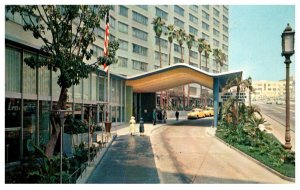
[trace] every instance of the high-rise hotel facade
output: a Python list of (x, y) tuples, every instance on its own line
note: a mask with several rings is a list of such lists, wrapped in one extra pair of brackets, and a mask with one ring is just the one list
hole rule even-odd
[[(184, 29), (187, 34), (193, 34), (196, 38), (203, 38), (210, 43), (212, 49), (218, 48), (228, 55), (228, 6), (220, 5), (130, 5), (114, 5), (110, 13), (110, 40), (114, 39), (119, 41), (120, 46), (117, 52), (118, 63), (110, 66), (110, 95), (109, 116), (114, 126), (126, 122), (132, 111), (132, 92), (125, 84), (124, 76), (137, 74), (160, 68), (158, 40), (155, 36), (151, 22), (155, 17), (159, 16), (165, 21), (166, 25), (174, 24), (177, 29)], [(60, 90), (57, 80), (59, 73), (44, 68), (32, 69), (24, 63), (24, 58), (31, 56), (46, 56), (39, 53), (42, 42), (33, 38), (32, 33), (23, 31), (23, 22), (20, 15), (6, 12), (5, 29), (5, 157), (6, 163), (16, 161), (28, 154), (31, 144), (44, 145), (48, 142), (51, 128), (49, 114), (53, 104), (57, 103)], [(87, 114), (90, 108), (93, 114), (93, 122), (98, 123), (105, 119), (104, 109), (107, 104), (106, 94), (107, 76), (102, 70), (91, 73), (87, 79), (82, 79), (80, 85), (72, 86), (69, 90), (68, 107), (72, 110), (75, 117), (83, 120), (88, 118)], [(96, 31), (96, 40), (91, 47), (95, 52), (89, 63), (94, 63), (103, 52), (104, 28), (104, 20)], [(184, 43), (184, 62), (187, 63), (190, 54), (190, 65), (194, 66), (199, 68), (199, 55), (196, 45), (189, 51)], [(169, 44), (166, 37), (163, 33), (161, 40), (162, 66), (168, 66), (168, 61)], [(171, 65), (181, 62), (180, 48), (175, 38), (171, 48)], [(206, 69), (204, 53), (202, 53), (202, 69), (211, 72), (218, 72), (219, 67), (211, 54), (208, 60), (208, 65)], [(189, 85), (189, 92), (191, 97), (200, 98), (199, 84)], [(228, 62), (222, 67), (222, 71), (228, 71)], [(78, 21), (74, 20), (72, 25), (76, 25)]]

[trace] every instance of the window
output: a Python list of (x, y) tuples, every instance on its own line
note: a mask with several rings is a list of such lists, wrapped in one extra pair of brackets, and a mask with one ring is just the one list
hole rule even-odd
[[(168, 62), (168, 55), (164, 53), (161, 53), (161, 56), (162, 62)], [(156, 50), (154, 56), (155, 54), (155, 60), (160, 60), (160, 53), (157, 51)]]
[(191, 26), (189, 26), (189, 33), (194, 34), (192, 35), (197, 36), (198, 30), (195, 28)]
[(223, 6), (223, 12), (228, 15), (228, 8), (225, 6)]
[(133, 46), (133, 52), (144, 56), (147, 56), (147, 51), (148, 49), (142, 46), (136, 44), (132, 44)]
[(182, 63), (181, 58), (174, 57), (174, 63), (181, 63), (181, 61)]
[(118, 27), (120, 32), (128, 34), (128, 25), (121, 22), (118, 22)]
[(189, 14), (189, 20), (194, 23), (197, 24), (198, 24), (198, 18), (191, 14)]
[(147, 65), (149, 64), (135, 60), (132, 60), (132, 65), (133, 63), (132, 68), (134, 69), (142, 71), (147, 71)]
[(202, 5), (202, 7), (208, 10), (209, 10), (210, 6), (208, 5)]
[(168, 14), (168, 13), (156, 7), (155, 10), (156, 8), (156, 15), (157, 17), (161, 17), (163, 19), (167, 20)]
[(198, 65), (196, 63), (190, 62), (189, 61), (189, 65), (190, 65), (194, 67), (198, 68)]
[(228, 27), (224, 25), (223, 26), (223, 31), (227, 33), (228, 33)]
[(202, 28), (205, 30), (209, 31), (209, 25), (207, 23), (203, 22), (202, 23)]
[(179, 45), (175, 44), (174, 45), (174, 50), (175, 52), (179, 52), (180, 53), (181, 52), (180, 47)]
[(206, 12), (202, 10), (202, 17), (207, 20), (209, 20), (209, 14)]
[(120, 5), (119, 8), (119, 14), (123, 16), (128, 17), (128, 8), (124, 6)]
[[(189, 91), (190, 95), (197, 95), (197, 89), (198, 88), (194, 87), (189, 86)], [(197, 67), (197, 64), (196, 65)], [(194, 65), (193, 64), (193, 66), (194, 66)]]
[(114, 29), (115, 27), (115, 18), (111, 16), (110, 15), (109, 25), (112, 26), (110, 27)]
[(228, 24), (228, 18), (224, 15), (223, 14), (223, 19), (224, 23)]
[(148, 34), (147, 33), (143, 31), (133, 27), (132, 29), (133, 37), (135, 37), (145, 41), (147, 41)]
[(225, 35), (223, 35), (223, 40), (226, 42), (228, 42), (228, 37)]
[(145, 10), (148, 10), (148, 5), (136, 5), (139, 7)]
[(26, 64), (25, 62), (25, 58), (27, 58), (32, 57), (37, 58), (37, 55), (29, 52), (24, 52), (23, 71), (23, 93), (32, 94), (37, 94), (36, 83), (36, 69), (33, 69)]
[(123, 57), (120, 57), (119, 55), (118, 59), (118, 63), (120, 67), (124, 67), (127, 68), (128, 66), (128, 59)]
[(119, 44), (119, 48), (123, 50), (128, 50), (128, 42), (120, 39), (118, 40)]
[(5, 91), (14, 92), (21, 92), (21, 51), (18, 50), (13, 48), (9, 47), (6, 46), (5, 51)]
[(133, 20), (137, 22), (147, 26), (148, 22), (148, 18), (134, 11), (133, 12)]
[(209, 36), (207, 34), (203, 33), (202, 34), (202, 38), (206, 40), (208, 43), (209, 41)]
[(45, 66), (38, 68), (39, 82), (38, 80), (39, 86), (38, 91), (39, 95), (49, 96), (50, 94), (50, 70)]
[(219, 47), (219, 45), (220, 45), (218, 40), (214, 39), (213, 40), (213, 45), (217, 47)]
[(218, 20), (214, 18), (213, 21), (214, 26), (219, 27), (219, 21)]
[[(164, 39), (160, 38), (160, 43), (161, 47), (164, 48), (168, 48), (168, 41)], [(155, 36), (155, 45), (156, 45), (160, 44), (158, 43), (159, 42), (159, 38)]]
[(183, 29), (184, 27), (184, 22), (174, 17), (174, 24), (178, 27)]
[(217, 17), (219, 17), (220, 12), (216, 9), (214, 7), (213, 10), (213, 14)]
[(198, 13), (198, 6), (196, 5), (191, 5), (189, 6), (190, 10), (192, 10), (197, 13)]
[(179, 14), (179, 15), (184, 16), (184, 9), (176, 5), (174, 7), (174, 11)]
[(90, 74), (88, 74), (88, 78), (84, 78), (83, 81), (83, 99), (88, 100), (90, 100), (91, 96), (90, 98), (90, 91), (91, 87), (90, 80)]
[(228, 52), (228, 46), (224, 44), (223, 43), (222, 48), (224, 51)]
[(192, 58), (196, 58), (196, 60), (198, 56), (198, 52), (190, 50), (189, 53), (189, 54)]
[(104, 53), (103, 54), (103, 49), (100, 47), (94, 44), (92, 46), (93, 52), (93, 56), (98, 57), (103, 55)]
[(96, 31), (95, 31), (98, 37), (102, 38), (103, 40), (104, 38), (105, 33), (104, 29), (100, 28), (96, 28)]
[(213, 32), (214, 36), (220, 37), (219, 36), (220, 32), (218, 30), (214, 29), (213, 28)]
[(29, 148), (33, 148), (32, 145), (35, 144), (37, 135), (36, 133), (37, 121), (37, 101), (35, 100), (24, 100), (23, 103), (23, 145), (24, 155), (28, 155), (29, 153)]

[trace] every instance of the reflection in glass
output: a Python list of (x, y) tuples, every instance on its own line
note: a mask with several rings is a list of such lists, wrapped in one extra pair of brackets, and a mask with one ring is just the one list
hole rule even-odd
[(34, 149), (32, 145), (35, 144), (36, 128), (36, 124), (37, 120), (36, 111), (37, 102), (33, 100), (24, 100), (23, 107), (23, 148), (24, 154), (25, 156), (29, 154), (29, 152), (34, 151)]

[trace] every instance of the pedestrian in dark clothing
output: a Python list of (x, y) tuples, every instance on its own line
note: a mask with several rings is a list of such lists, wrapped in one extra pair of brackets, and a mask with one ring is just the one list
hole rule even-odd
[(175, 114), (176, 118), (177, 121), (179, 117), (179, 114), (178, 109)]
[(163, 112), (163, 122), (166, 123), (167, 115), (167, 113), (165, 109)]
[(153, 109), (152, 118), (153, 116), (153, 125), (156, 125), (156, 111), (157, 110)]

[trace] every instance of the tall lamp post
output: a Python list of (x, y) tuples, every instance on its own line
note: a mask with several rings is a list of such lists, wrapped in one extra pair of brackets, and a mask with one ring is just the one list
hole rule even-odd
[(285, 139), (285, 143), (284, 148), (290, 150), (292, 147), (291, 143), (290, 128), (290, 101), (289, 82), (289, 69), (291, 61), (290, 58), (294, 53), (294, 37), (295, 33), (289, 25), (288, 23), (287, 26), (283, 32), (281, 36), (282, 38), (282, 56), (285, 56), (286, 72), (286, 124)]

